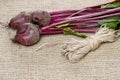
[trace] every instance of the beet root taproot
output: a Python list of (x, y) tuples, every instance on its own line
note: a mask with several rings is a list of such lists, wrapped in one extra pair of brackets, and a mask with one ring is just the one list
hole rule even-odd
[(24, 12), (20, 12), (19, 14), (11, 19), (9, 23), (9, 27), (14, 29), (18, 29), (22, 24), (31, 22), (31, 13)]
[(31, 15), (32, 19), (32, 22), (35, 24), (39, 25), (41, 27), (49, 25), (51, 22), (51, 16), (48, 12), (44, 11), (34, 11), (34, 13), (33, 11)]
[(23, 24), (19, 27), (17, 31), (14, 39), (13, 38), (13, 42), (19, 43), (23, 45), (28, 46), (32, 45), (36, 43), (40, 40), (40, 34), (38, 28), (36, 27), (37, 26), (31, 23), (25, 23)]

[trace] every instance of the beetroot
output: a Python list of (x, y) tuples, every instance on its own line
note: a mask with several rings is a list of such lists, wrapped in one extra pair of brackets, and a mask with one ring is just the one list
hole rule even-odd
[(27, 45), (26, 46), (32, 45), (36, 43), (40, 40), (40, 34), (38, 28), (33, 24), (29, 23), (25, 23), (23, 24), (18, 28), (15, 38), (14, 37), (13, 42), (15, 42), (19, 43), (23, 45)]
[(30, 13), (22, 12), (20, 13), (16, 16), (11, 19), (9, 24), (9, 28), (10, 27), (14, 29), (18, 29), (20, 26), (21, 25), (25, 23), (31, 22), (31, 14)]
[(49, 13), (45, 11), (34, 11), (31, 16), (32, 16), (32, 22), (42, 27), (45, 26), (49, 25), (51, 21), (51, 17)]

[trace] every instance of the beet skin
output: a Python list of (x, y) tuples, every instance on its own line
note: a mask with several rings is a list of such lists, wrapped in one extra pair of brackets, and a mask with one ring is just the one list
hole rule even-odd
[(34, 13), (33, 11), (31, 15), (32, 19), (32, 22), (40, 26), (41, 27), (49, 25), (51, 22), (51, 17), (49, 13), (45, 11), (34, 11)]
[(31, 14), (26, 12), (22, 12), (20, 13), (16, 16), (11, 19), (9, 24), (9, 28), (10, 27), (14, 29), (18, 29), (20, 26), (21, 25), (25, 23), (27, 23), (31, 22)]
[(23, 24), (18, 28), (15, 38), (14, 37), (13, 42), (16, 42), (26, 46), (28, 46), (32, 45), (36, 43), (40, 40), (40, 34), (38, 28), (33, 24), (29, 23), (25, 23)]

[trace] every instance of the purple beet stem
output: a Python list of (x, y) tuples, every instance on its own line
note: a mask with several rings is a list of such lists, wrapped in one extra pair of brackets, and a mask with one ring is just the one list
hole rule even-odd
[[(50, 31), (46, 32), (42, 32), (40, 33), (45, 35), (46, 34), (59, 34), (63, 33), (63, 30), (58, 30), (60, 31)], [(95, 30), (84, 30), (80, 29), (82, 30), (76, 29), (75, 30), (76, 32), (85, 33), (95, 33), (97, 31)]]
[(100, 25), (97, 23), (93, 23), (89, 24), (91, 23), (87, 23), (82, 25), (78, 24), (72, 24), (76, 26), (70, 26), (70, 28), (80, 28), (78, 29), (83, 28), (92, 28)]
[(103, 19), (107, 17), (115, 16), (119, 16), (120, 14), (120, 12), (116, 12), (118, 13), (115, 13), (107, 15), (100, 16), (91, 18), (85, 19), (83, 19), (83, 21), (90, 20), (99, 19)]
[(65, 13), (73, 12), (77, 12), (84, 9), (92, 8), (96, 9), (94, 8), (99, 8), (103, 5), (114, 3), (116, 1), (111, 1), (113, 2), (110, 2), (103, 4), (92, 6), (88, 7), (78, 10), (66, 10), (60, 11), (50, 12), (51, 15), (53, 15)]
[[(114, 12), (115, 11), (116, 11), (120, 10), (119, 8), (115, 9), (109, 10), (104, 11), (91, 14), (90, 14), (87, 13), (89, 12), (87, 12), (83, 14), (83, 13), (80, 13), (86, 10), (92, 9), (91, 10), (94, 8), (95, 9), (99, 9), (101, 6), (102, 5), (106, 5), (104, 4), (102, 4), (100, 5), (83, 8), (85, 9), (83, 10), (82, 8), (81, 11), (79, 10), (69, 10), (59, 11), (49, 13), (54, 16), (51, 17), (55, 19), (61, 17), (63, 18), (69, 16), (69, 19), (71, 20), (67, 20), (52, 24), (49, 26), (43, 27), (41, 30), (43, 35), (44, 34), (57, 34), (62, 33), (62, 28), (60, 31), (56, 31), (52, 32), (54, 31), (43, 32), (46, 31), (47, 29), (60, 24), (73, 21), (74, 20), (81, 18), (93, 17), (106, 14)], [(87, 33), (85, 32), (92, 33), (97, 32), (94, 30), (76, 30), (75, 31), (80, 32), (84, 32)], [(77, 14), (81, 15), (82, 14), (84, 15), (83, 16), (72, 17), (70, 17), (75, 15)], [(106, 15), (104, 16), (95, 18), (93, 19), (103, 18), (101, 17), (106, 17)], [(112, 3), (114, 3), (114, 0), (113, 2), (105, 3), (107, 4)], [(93, 27), (94, 25), (92, 25), (88, 27)], [(73, 27), (74, 30), (76, 27)], [(95, 26), (99, 25), (98, 24), (96, 25)], [(72, 13), (74, 14), (69, 14)], [(87, 14), (89, 14), (87, 15), (84, 14)], [(95, 22), (94, 20), (92, 21)], [(64, 13), (66, 14), (63, 14)]]
[(91, 14), (87, 14), (82, 16), (78, 16), (69, 18), (67, 19), (69, 20), (82, 19), (80, 18), (84, 19), (82, 18), (88, 18), (98, 16), (108, 14), (118, 12), (120, 11), (120, 8), (116, 8), (112, 9), (104, 11)]
[(88, 14), (91, 14), (97, 12), (104, 11), (100, 9), (101, 10), (96, 10), (98, 11), (94, 10), (84, 11), (83, 12), (79, 11), (75, 13), (67, 13), (55, 15), (51, 16), (52, 20), (57, 21), (66, 20), (64, 19), (68, 17), (69, 18), (73, 16), (77, 16), (75, 15), (80, 16)]
[[(89, 14), (81, 16), (74, 17), (70, 18), (67, 20), (56, 23), (50, 25), (42, 28), (42, 30), (45, 30), (51, 27), (61, 24), (69, 22), (80, 19), (89, 18), (102, 15), (109, 14), (109, 16), (111, 12), (112, 13), (115, 12), (113, 13), (120, 11), (120, 8), (116, 8), (112, 9), (104, 11), (91, 14)], [(113, 14), (111, 14), (111, 15), (112, 15)]]
[(91, 13), (98, 12), (106, 10), (107, 9), (87, 9), (89, 10), (85, 9), (87, 10), (82, 10), (75, 12), (77, 13), (73, 12), (69, 12), (60, 14), (52, 15), (51, 14), (52, 18), (60, 17), (64, 17), (65, 15), (68, 16), (72, 15), (70, 16), (74, 15), (78, 15)]
[(115, 21), (120, 19), (105, 19), (101, 20), (94, 18), (96, 19), (92, 18), (94, 19), (91, 18), (89, 21), (89, 19), (82, 21), (84, 20), (78, 21), (71, 22), (74, 24), (75, 23), (83, 24), (84, 22), (84, 24), (88, 23), (92, 23), (105, 22), (110, 22)]
[[(118, 13), (115, 13), (107, 15), (108, 14), (105, 15), (96, 17), (84, 19), (80, 19), (72, 21), (73, 23), (77, 23), (85, 21), (91, 22), (97, 22), (104, 21), (108, 22), (115, 21), (115, 19), (107, 20), (101, 20), (99, 19), (103, 19), (107, 17), (114, 16), (120, 16), (120, 12), (116, 12)], [(63, 21), (62, 19), (61, 21)], [(65, 20), (65, 19), (64, 18), (64, 20)], [(57, 21), (57, 20), (56, 19), (56, 21)], [(88, 20), (89, 20), (90, 21), (88, 21)]]

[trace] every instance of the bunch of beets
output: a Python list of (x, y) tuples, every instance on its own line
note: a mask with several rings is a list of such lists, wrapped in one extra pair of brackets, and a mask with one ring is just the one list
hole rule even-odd
[(9, 27), (17, 30), (16, 34), (13, 40), (13, 42), (16, 42), (26, 46), (32, 45), (36, 43), (40, 40), (40, 35), (55, 34), (62, 34), (60, 33), (69, 34), (73, 34), (84, 38), (87, 37), (83, 34), (79, 34), (82, 33), (95, 33), (96, 31), (96, 27), (97, 27), (101, 26), (98, 23), (98, 22), (103, 21), (108, 22), (113, 21), (116, 19), (112, 19), (102, 20), (105, 18), (113, 16), (117, 16), (120, 15), (120, 8), (101, 8), (101, 6), (103, 6), (107, 4), (111, 4), (116, 2), (118, 1), (113, 1), (115, 2), (111, 2), (104, 4), (98, 5), (96, 6), (88, 7), (78, 10), (67, 10), (52, 12), (40, 11), (26, 12), (22, 12), (20, 13), (16, 16), (11, 19), (9, 23)]

